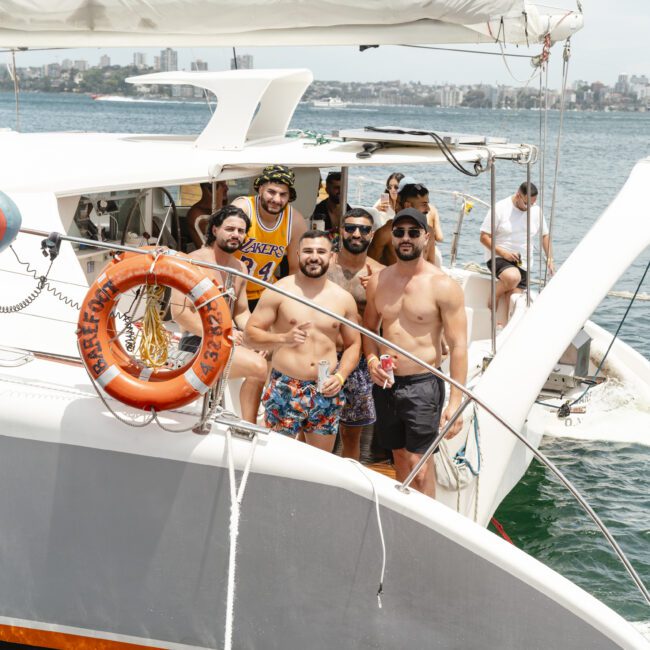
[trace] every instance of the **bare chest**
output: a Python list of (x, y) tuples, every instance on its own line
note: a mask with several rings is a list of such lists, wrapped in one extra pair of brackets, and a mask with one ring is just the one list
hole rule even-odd
[(405, 319), (417, 323), (433, 323), (439, 318), (438, 307), (429, 282), (412, 278), (408, 282), (400, 281), (390, 282), (379, 288), (376, 294), (376, 307), (385, 322)]
[(357, 271), (351, 271), (344, 269), (338, 264), (332, 264), (328, 272), (328, 277), (336, 284), (350, 293), (354, 299), (360, 312), (363, 312), (366, 304), (366, 292), (360, 281), (360, 276), (368, 273), (365, 267)]
[[(322, 313), (312, 308), (295, 301), (290, 301), (281, 305), (278, 310), (278, 317), (276, 322), (277, 330), (282, 331), (288, 330), (298, 325), (308, 322), (311, 323), (310, 331), (314, 333), (319, 333), (330, 338), (335, 337), (338, 332), (340, 324), (337, 320)], [(323, 305), (336, 313), (341, 313), (332, 305)], [(320, 305), (320, 300), (315, 302)]]

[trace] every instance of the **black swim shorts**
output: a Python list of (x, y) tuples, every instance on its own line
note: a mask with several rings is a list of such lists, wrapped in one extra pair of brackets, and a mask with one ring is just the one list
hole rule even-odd
[(373, 385), (373, 397), (375, 401), (376, 415), (375, 433), (378, 438), (378, 445), (385, 449), (405, 449), (410, 452), (421, 454), (425, 452), (438, 434), (440, 419), (444, 402), (445, 389), (443, 380), (428, 372), (421, 374), (402, 376), (395, 376), (394, 386), (385, 389), (377, 385)]
[[(527, 283), (527, 271), (516, 264), (501, 257), (496, 257), (495, 259), (496, 273), (497, 279), (505, 269), (510, 267), (515, 268), (520, 272), (521, 279), (516, 288), (526, 289)], [(491, 271), (491, 260), (487, 260), (486, 265)]]

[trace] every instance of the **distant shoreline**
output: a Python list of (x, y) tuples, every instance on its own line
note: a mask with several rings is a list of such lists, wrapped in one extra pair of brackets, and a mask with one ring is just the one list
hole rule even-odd
[[(83, 96), (95, 101), (170, 104), (205, 105), (205, 99), (185, 97), (172, 97), (165, 95), (122, 95), (115, 93), (96, 93), (54, 90), (26, 89), (20, 91), (20, 95), (36, 95), (55, 94), (69, 96)], [(505, 107), (469, 106), (458, 105), (454, 106), (444, 106), (429, 104), (403, 104), (368, 102), (359, 102), (342, 98), (346, 106), (314, 107), (311, 99), (300, 101), (298, 106), (317, 111), (333, 111), (338, 112), (360, 108), (365, 109), (374, 108), (378, 109), (395, 108), (432, 108), (442, 110), (490, 110), (516, 112), (523, 111), (540, 111), (537, 107), (519, 107), (513, 108)], [(577, 107), (567, 108), (565, 112), (596, 113), (610, 112), (623, 113), (650, 113), (645, 107), (619, 107), (615, 106), (595, 107)], [(0, 88), (0, 94), (14, 95), (13, 89)], [(548, 111), (559, 112), (559, 108), (549, 107)]]

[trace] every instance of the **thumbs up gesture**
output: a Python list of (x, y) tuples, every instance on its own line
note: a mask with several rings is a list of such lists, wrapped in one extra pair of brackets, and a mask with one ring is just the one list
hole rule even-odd
[(367, 262), (366, 265), (367, 275), (363, 276), (359, 276), (359, 280), (363, 288), (366, 289), (368, 283), (372, 274), (372, 270), (369, 264)]

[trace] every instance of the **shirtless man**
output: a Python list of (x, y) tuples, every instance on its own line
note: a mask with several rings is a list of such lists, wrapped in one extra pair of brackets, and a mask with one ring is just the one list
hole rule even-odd
[[(406, 176), (399, 180), (396, 212), (408, 208), (413, 208), (423, 213), (427, 217), (428, 225), (434, 236), (429, 238), (425, 253), (425, 260), (436, 264), (436, 241), (442, 241), (443, 237), (437, 209), (429, 203), (429, 193), (426, 187), (416, 182), (413, 178)], [(368, 256), (387, 266), (393, 264), (398, 260), (393, 244), (392, 235), (393, 219), (386, 222), (375, 234), (372, 244), (368, 252)]]
[[(267, 366), (264, 358), (253, 350), (243, 346), (243, 331), (250, 316), (246, 294), (246, 280), (234, 276), (233, 285), (236, 297), (232, 312), (234, 322), (233, 337), (235, 346), (230, 373), (231, 378), (245, 377), (240, 392), (240, 402), (243, 419), (255, 423), (257, 418), (261, 389), (266, 378)], [(232, 255), (241, 246), (250, 225), (247, 215), (241, 210), (233, 206), (225, 206), (211, 216), (205, 246), (189, 254), (191, 258), (212, 263), (246, 272), (244, 265)], [(202, 322), (193, 305), (179, 292), (173, 289), (171, 302), (172, 306), (171, 311), (173, 319), (186, 331), (178, 348), (192, 353), (199, 348), (202, 332)], [(216, 278), (221, 285), (227, 284), (219, 271), (204, 268), (206, 275)]]
[[(295, 273), (298, 265), (298, 241), (306, 229), (305, 218), (288, 204), (296, 200), (296, 192), (294, 188), (295, 178), (293, 171), (287, 167), (279, 165), (266, 166), (261, 175), (255, 180), (254, 185), (257, 195), (237, 198), (233, 203), (247, 214), (250, 220), (251, 226), (246, 238), (236, 255), (245, 265), (250, 276), (272, 283), (276, 281), (276, 271), (285, 255), (287, 256), (289, 273)], [(246, 289), (251, 313), (265, 289), (260, 285), (249, 282)]]
[[(329, 453), (333, 449), (344, 399), (341, 389), (350, 374), (358, 364), (361, 346), (359, 332), (324, 314), (275, 292), (267, 291), (262, 296), (246, 327), (246, 338), (256, 349), (273, 350), (271, 379), (263, 395), (267, 427), (286, 435), (298, 438)], [(277, 286), (291, 293), (306, 298), (351, 320), (356, 319), (357, 307), (352, 295), (326, 278), (331, 256), (331, 243), (323, 231), (307, 231), (301, 236), (298, 252), (299, 271), (278, 281)], [(317, 389), (318, 362), (325, 359), (329, 364), (330, 374), (319, 393)], [(336, 343), (339, 335), (342, 339), (344, 350), (337, 367)]]
[[(366, 304), (366, 286), (371, 276), (385, 267), (367, 256), (367, 250), (373, 238), (373, 217), (364, 209), (356, 208), (348, 211), (343, 217), (340, 229), (340, 251), (334, 254), (328, 272), (330, 279), (351, 294), (355, 300), (360, 318), (362, 319)], [(360, 460), (360, 440), (363, 427), (374, 423), (376, 418), (372, 390), (372, 383), (364, 356), (349, 377), (344, 388), (346, 402), (341, 414), (339, 430), (342, 442), (342, 457)]]
[[(367, 304), (364, 316), (364, 327), (376, 332), (381, 324), (383, 336), (433, 366), (439, 366), (442, 355), (440, 340), (443, 330), (450, 349), (450, 375), (457, 383), (465, 384), (467, 371), (467, 329), (462, 290), (456, 282), (422, 257), (429, 236), (426, 215), (413, 208), (407, 208), (396, 215), (393, 221), (393, 244), (397, 257), (397, 263), (370, 277), (367, 289)], [(441, 415), (444, 399), (444, 383), (415, 363), (364, 337), (364, 351), (374, 384), (373, 392), (377, 414), (376, 432), (383, 447), (393, 450), (397, 480), (402, 482), (418, 462), (437, 435), (439, 426), (444, 426), (461, 403), (462, 392), (452, 386), (448, 406)], [(431, 456), (412, 482), (414, 488), (430, 496), (435, 496), (435, 470)], [(393, 356), (395, 382), (382, 369), (378, 358), (381, 353)], [(451, 438), (460, 431), (463, 422), (460, 417), (449, 430), (447, 437)]]

